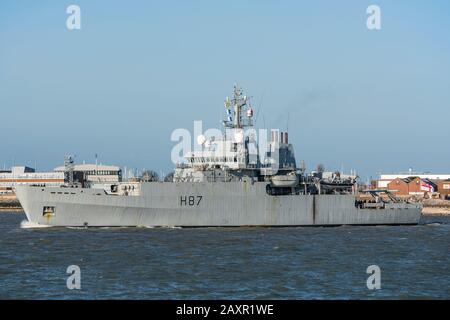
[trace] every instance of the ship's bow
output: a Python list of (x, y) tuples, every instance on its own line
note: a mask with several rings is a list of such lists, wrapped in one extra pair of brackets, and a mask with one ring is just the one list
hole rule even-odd
[(31, 210), (30, 195), (31, 187), (27, 186), (15, 186), (14, 191), (29, 221), (32, 221), (31, 216)]

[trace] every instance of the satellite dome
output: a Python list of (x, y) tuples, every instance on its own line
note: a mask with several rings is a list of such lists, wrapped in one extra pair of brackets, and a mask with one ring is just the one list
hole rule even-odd
[(203, 145), (206, 141), (206, 137), (205, 136), (201, 134), (201, 136), (200, 134), (197, 138), (197, 142), (199, 145)]

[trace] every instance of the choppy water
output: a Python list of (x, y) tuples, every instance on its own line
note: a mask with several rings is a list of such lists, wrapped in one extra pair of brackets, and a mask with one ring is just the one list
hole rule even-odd
[[(428, 217), (418, 226), (341, 227), (325, 228), (212, 228), (190, 229), (155, 229), (135, 228), (71, 229), (67, 228), (29, 229), (20, 228), (21, 221), (25, 219), (24, 214), (0, 213), (0, 298), (53, 299), (123, 298), (128, 299), (322, 299), (433, 298), (450, 299), (450, 217)], [(371, 291), (366, 288), (367, 266), (375, 264), (381, 268), (381, 290)], [(81, 269), (81, 290), (69, 290), (66, 286), (66, 270), (69, 265), (78, 265)]]

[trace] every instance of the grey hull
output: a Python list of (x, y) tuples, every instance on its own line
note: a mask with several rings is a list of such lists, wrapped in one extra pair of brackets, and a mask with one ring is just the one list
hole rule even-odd
[[(417, 224), (421, 216), (421, 206), (413, 204), (386, 204), (386, 209), (360, 209), (355, 206), (355, 195), (295, 195), (273, 196), (266, 193), (266, 183), (233, 182), (219, 183), (198, 182), (194, 183), (164, 183), (154, 182), (141, 184), (141, 196), (122, 196), (108, 195), (101, 189), (55, 188), (17, 186), (16, 193), (29, 221), (43, 225), (58, 226), (171, 226), (192, 227), (215, 226), (308, 226), (347, 225), (386, 225)], [(51, 216), (43, 216), (43, 208), (47, 206), (55, 207), (55, 213)]]

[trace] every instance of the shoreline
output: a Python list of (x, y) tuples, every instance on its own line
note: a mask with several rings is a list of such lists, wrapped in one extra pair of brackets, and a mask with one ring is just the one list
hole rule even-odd
[(0, 213), (24, 213), (24, 210), (20, 207), (0, 207)]
[(441, 208), (437, 207), (424, 207), (422, 210), (422, 215), (425, 216), (450, 216), (450, 208), (442, 207)]

